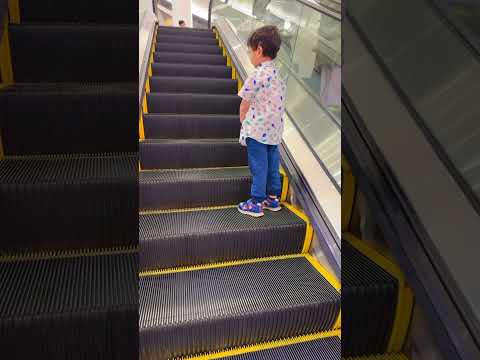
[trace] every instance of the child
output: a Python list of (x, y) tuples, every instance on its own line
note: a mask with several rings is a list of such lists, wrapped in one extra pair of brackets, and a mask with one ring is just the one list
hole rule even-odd
[(247, 147), (249, 167), (252, 175), (251, 199), (239, 204), (237, 209), (242, 213), (256, 217), (264, 216), (264, 209), (275, 211), (281, 210), (279, 199), (281, 192), (281, 179), (279, 171), (280, 161), (278, 146), (282, 142), (283, 126), (283, 119), (285, 99), (285, 85), (281, 78), (278, 70), (273, 62), (281, 45), (281, 41), (278, 30), (275, 26), (265, 26), (258, 29), (249, 36), (248, 43), (250, 60), (256, 69), (247, 79), (239, 94), (242, 99), (240, 107), (240, 121), (242, 125), (240, 136), (240, 143)]

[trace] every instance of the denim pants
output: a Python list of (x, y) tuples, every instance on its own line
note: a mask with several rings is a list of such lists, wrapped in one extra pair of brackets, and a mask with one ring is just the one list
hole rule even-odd
[(251, 198), (256, 202), (262, 202), (269, 195), (274, 195), (279, 197), (281, 194), (281, 178), (279, 170), (280, 164), (280, 157), (278, 147), (278, 145), (271, 145), (263, 144), (251, 138), (247, 138), (246, 141), (247, 147), (249, 168), (252, 174)]

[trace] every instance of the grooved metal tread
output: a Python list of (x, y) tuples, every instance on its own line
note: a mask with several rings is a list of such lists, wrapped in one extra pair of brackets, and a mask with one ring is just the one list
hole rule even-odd
[[(73, 84), (44, 83), (40, 84), (17, 84), (0, 90), (0, 124), (2, 128), (2, 138), (5, 155), (97, 153), (137, 151), (138, 144), (132, 134), (139, 127), (130, 120), (138, 115), (138, 102), (134, 96), (138, 91), (134, 83), (116, 84)], [(89, 141), (77, 141), (83, 138)]]
[(189, 183), (193, 182), (218, 181), (226, 181), (232, 179), (237, 179), (235, 180), (243, 179), (247, 180), (251, 179), (251, 174), (247, 166), (240, 167), (233, 167), (194, 169), (162, 170), (162, 169), (147, 171), (140, 171), (139, 176), (139, 184), (149, 184), (172, 183), (176, 184), (184, 182)]
[(160, 114), (144, 114), (143, 119), (146, 138), (168, 138), (172, 139), (179, 138), (187, 139), (198, 138), (234, 138), (238, 136), (241, 126), (238, 115), (232, 114)]
[(140, 171), (140, 209), (149, 210), (196, 207), (235, 204), (250, 197), (251, 175), (247, 167), (227, 167), (223, 168), (215, 168), (167, 170)]
[(225, 65), (194, 64), (171, 63), (165, 62), (157, 62), (152, 64), (152, 68), (153, 76), (159, 75), (168, 76), (177, 76), (206, 77), (204, 76), (231, 79), (232, 68)]
[(279, 347), (236, 355), (223, 357), (221, 359), (232, 360), (339, 360), (341, 356), (341, 339), (337, 336), (334, 336), (325, 338)]
[(304, 256), (219, 267), (147, 276), (140, 276), (140, 339), (142, 356), (156, 355), (158, 359), (168, 359), (173, 357), (197, 354), (268, 341), (331, 329), (338, 315), (340, 308), (340, 295)]
[(363, 254), (347, 241), (342, 239), (342, 256), (343, 260), (342, 275), (342, 304), (351, 311), (346, 312), (342, 319), (342, 329), (350, 335), (342, 339), (342, 348), (344, 356), (360, 356), (370, 354), (381, 354), (386, 353), (393, 326), (398, 294), (398, 281), (381, 267)]
[(197, 37), (199, 36), (194, 37), (181, 35), (167, 34), (158, 34), (156, 40), (157, 44), (160, 43), (176, 43), (195, 44), (218, 45), (217, 39), (213, 37)]
[(285, 208), (278, 212), (270, 213), (259, 219), (244, 216), (234, 207), (227, 208), (179, 212), (151, 213), (141, 214), (139, 219), (140, 271), (168, 268), (242, 259), (267, 257), (300, 253), (304, 245), (306, 229), (306, 223), (292, 212)]
[(156, 52), (164, 52), (191, 53), (204, 54), (222, 54), (222, 50), (219, 46), (215, 45), (198, 44), (178, 43), (157, 43), (155, 46)]
[(230, 233), (248, 231), (254, 231), (264, 229), (273, 229), (278, 228), (279, 231), (289, 227), (299, 227), (305, 229), (305, 222), (299, 217), (287, 208), (282, 209), (281, 211), (269, 213), (269, 215), (258, 219), (243, 216), (235, 207), (227, 207), (229, 208), (185, 211), (177, 211), (147, 214), (141, 214), (139, 220), (140, 241), (154, 240), (180, 236), (217, 233), (221, 232), (226, 234)]
[(197, 77), (175, 76), (167, 76), (155, 75), (150, 80), (150, 85), (151, 93), (162, 92), (173, 93), (171, 92), (180, 93), (195, 93), (218, 94), (237, 94), (237, 81), (232, 79), (220, 78)]
[(37, 357), (43, 359), (109, 359), (132, 358), (139, 352), (135, 339), (138, 333), (137, 256), (131, 252), (123, 254), (70, 257), (38, 260), (0, 261), (0, 272), (2, 276), (2, 291), (0, 291), (0, 330), (3, 344), (7, 345), (2, 351), (3, 355), (10, 359), (24, 359)]
[(57, 184), (64, 183), (68, 184), (95, 183), (103, 183), (107, 180), (122, 179), (121, 182), (130, 181), (135, 181), (137, 175), (138, 161), (137, 155), (132, 153), (110, 155), (63, 155), (41, 156), (18, 156), (7, 157), (0, 161), (0, 189), (7, 184), (19, 185), (22, 184), (35, 184), (50, 183)]

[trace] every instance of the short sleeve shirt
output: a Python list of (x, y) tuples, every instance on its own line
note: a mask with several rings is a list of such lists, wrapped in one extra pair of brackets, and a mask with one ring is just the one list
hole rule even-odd
[(261, 143), (271, 145), (277, 145), (281, 143), (282, 139), (284, 124), (283, 119), (285, 103), (285, 85), (273, 61), (267, 61), (259, 65), (246, 80), (238, 95), (243, 99), (249, 102), (250, 106), (242, 125), (239, 142), (243, 145), (246, 146), (246, 139), (249, 137)]

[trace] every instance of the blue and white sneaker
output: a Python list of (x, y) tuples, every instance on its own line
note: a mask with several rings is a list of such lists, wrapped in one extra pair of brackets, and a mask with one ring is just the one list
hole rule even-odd
[(250, 199), (245, 202), (241, 202), (238, 206), (238, 209), (241, 213), (255, 217), (260, 217), (264, 215), (262, 203), (256, 203), (251, 199)]
[(282, 209), (282, 208), (280, 205), (279, 199), (277, 197), (273, 198), (269, 196), (263, 201), (263, 203), (262, 204), (264, 209), (267, 209), (271, 211), (278, 211)]

